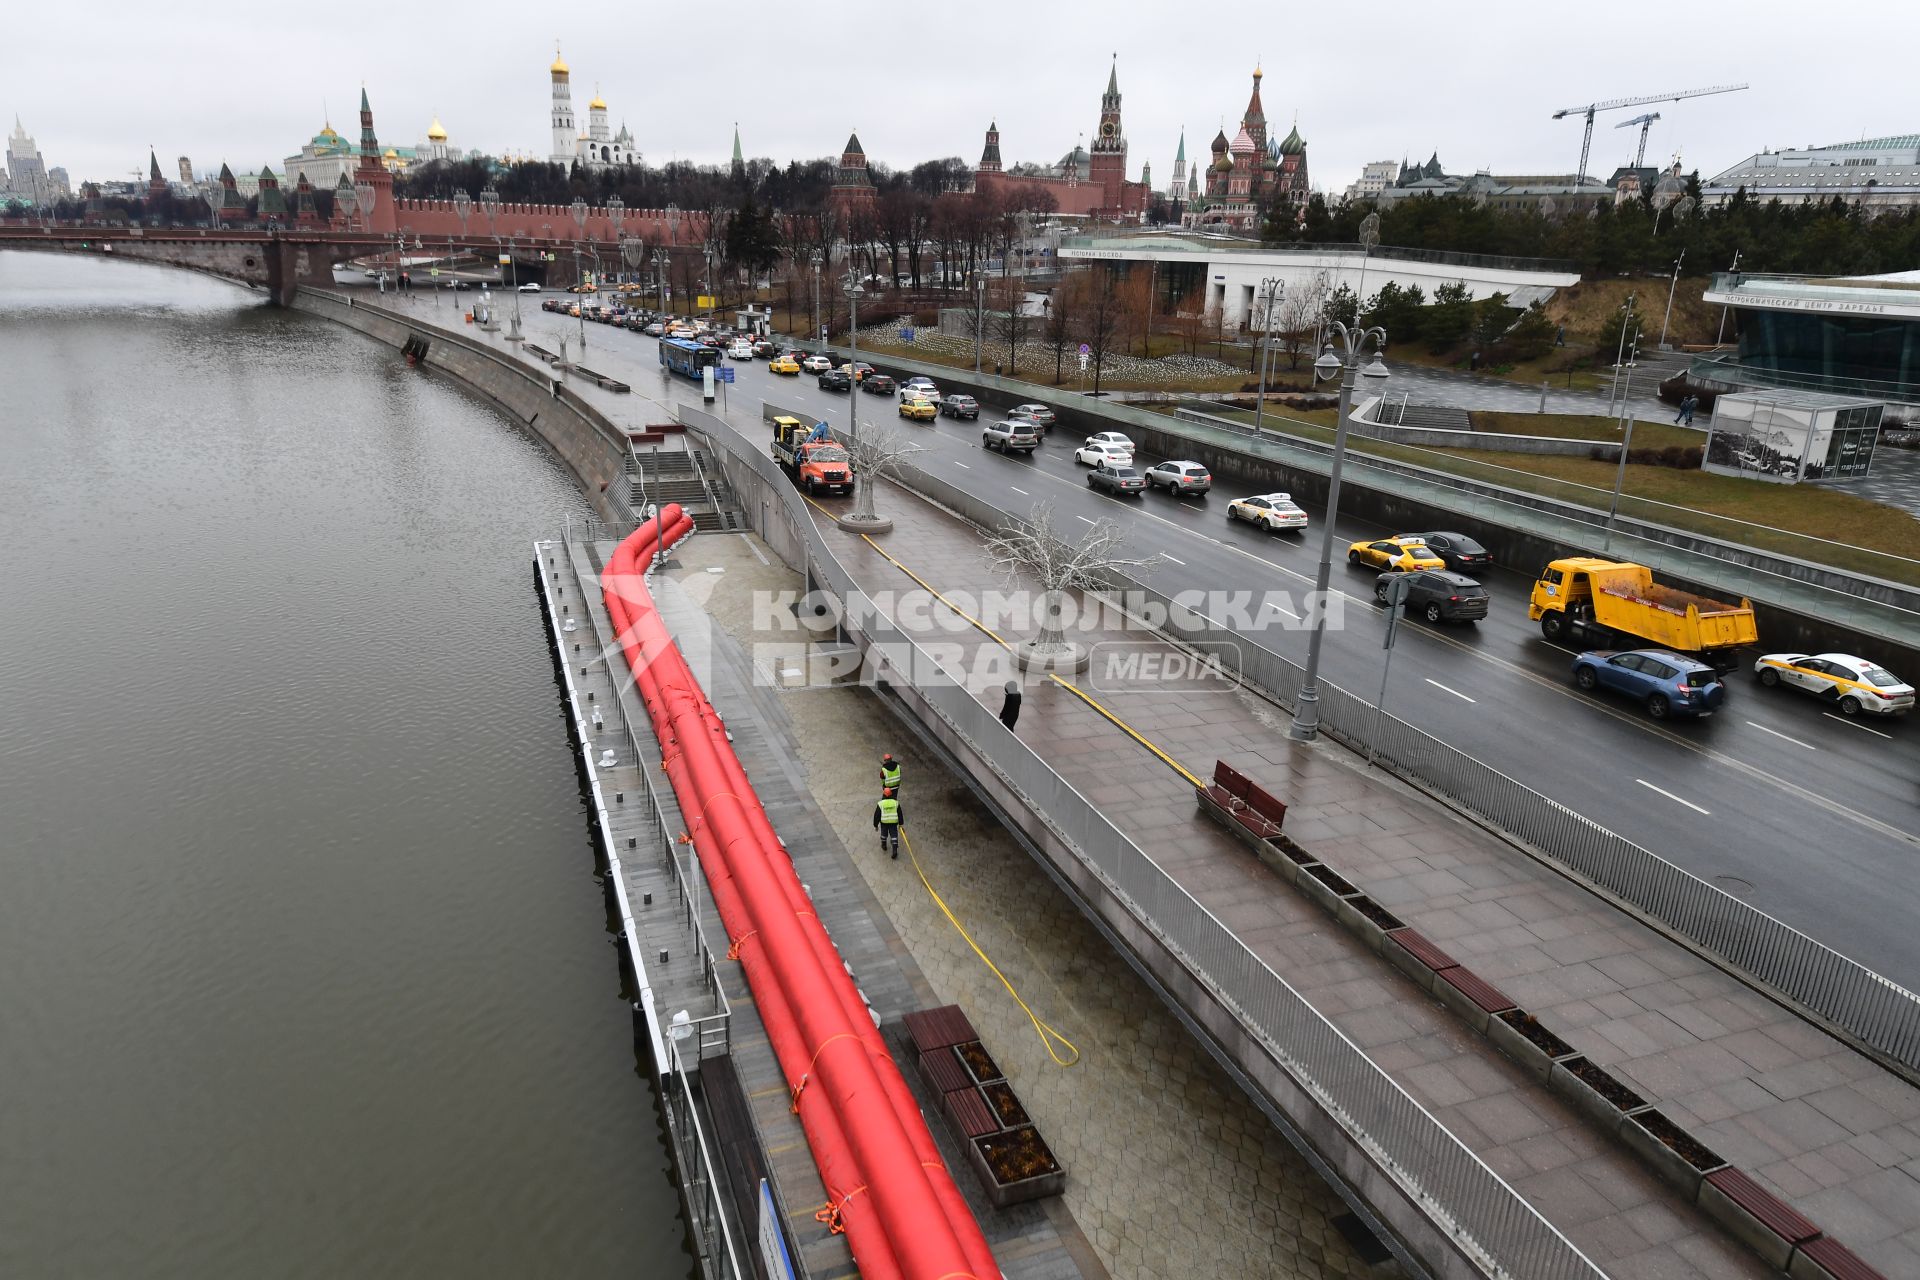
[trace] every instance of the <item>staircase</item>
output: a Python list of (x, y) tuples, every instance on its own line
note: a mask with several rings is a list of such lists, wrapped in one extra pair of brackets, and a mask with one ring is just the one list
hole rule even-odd
[(725, 479), (704, 450), (690, 448), (628, 453), (625, 466), (629, 482), (629, 506), (636, 511), (644, 510), (649, 503), (682, 505), (699, 531), (736, 531), (746, 527)]
[(1463, 431), (1474, 430), (1466, 410), (1452, 407), (1417, 405), (1391, 402), (1385, 406), (1385, 420), (1387, 424), (1400, 427)]

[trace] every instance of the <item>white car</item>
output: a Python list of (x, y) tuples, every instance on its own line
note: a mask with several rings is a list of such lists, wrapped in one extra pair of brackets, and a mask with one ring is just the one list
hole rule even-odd
[(753, 346), (750, 341), (736, 340), (727, 349), (728, 357), (735, 360), (752, 360), (754, 355)]
[(903, 400), (913, 398), (922, 399), (938, 405), (941, 401), (941, 394), (931, 379), (924, 377), (916, 377), (907, 381), (899, 389), (899, 397)]
[(1271, 531), (1304, 529), (1308, 523), (1307, 514), (1293, 501), (1288, 493), (1278, 492), (1236, 499), (1228, 505), (1227, 514), (1228, 520), (1243, 520)]
[(1904, 715), (1914, 708), (1915, 689), (1883, 667), (1855, 656), (1838, 653), (1814, 655), (1779, 653), (1762, 656), (1755, 663), (1755, 676), (1765, 686), (1785, 685), (1814, 695), (1836, 706), (1842, 714)]
[(822, 354), (807, 355), (800, 363), (803, 371), (815, 375), (824, 372), (832, 367), (830, 358)]
[(1124, 444), (1090, 437), (1083, 446), (1076, 451), (1074, 456), (1077, 462), (1090, 466), (1099, 466), (1104, 460), (1118, 465), (1131, 465), (1133, 458), (1131, 443)]
[(530, 293), (537, 294), (542, 290), (539, 284), (530, 282), (518, 286), (518, 292), (525, 294)]
[(1105, 443), (1119, 445), (1131, 453), (1135, 447), (1133, 441), (1123, 433), (1112, 431), (1108, 431), (1095, 434), (1087, 438), (1087, 444)]

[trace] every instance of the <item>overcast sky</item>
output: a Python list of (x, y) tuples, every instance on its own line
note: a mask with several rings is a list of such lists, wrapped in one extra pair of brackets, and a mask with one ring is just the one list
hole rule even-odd
[[(1051, 162), (1094, 130), (1111, 57), (1117, 53), (1131, 176), (1150, 160), (1156, 186), (1166, 186), (1183, 124), (1191, 160), (1204, 155), (1216, 129), (1236, 130), (1259, 59), (1270, 131), (1281, 137), (1297, 113), (1314, 187), (1339, 192), (1368, 160), (1439, 155), (1450, 172), (1571, 172), (1579, 156), (1581, 122), (1551, 112), (1589, 101), (1748, 81), (1746, 92), (1665, 105), (1648, 142), (1649, 162), (1674, 154), (1709, 175), (1759, 149), (1920, 131), (1920, 102), (1908, 67), (1920, 40), (1920, 1), (1872, 0), (1843, 9), (1844, 31), (1829, 31), (1821, 8), (1782, 0), (1615, 0), (1613, 4), (1372, 0), (1335, 9), (1268, 3), (1181, 4), (1110, 0), (1103, 5), (974, 0), (955, 5), (858, 2), (819, 7), (742, 2), (537, 4), (484, 0), (250, 6), (25, 0), (9, 13), (0, 47), (0, 114), (20, 116), (48, 161), (80, 180), (143, 172), (150, 143), (172, 177), (174, 156), (189, 154), (198, 168), (280, 166), (324, 120), (353, 137), (359, 87), (367, 85), (383, 144), (420, 142), (436, 112), (458, 147), (546, 153), (554, 37), (571, 63), (579, 122), (597, 85), (649, 160), (724, 161), (736, 118), (747, 154), (785, 160), (835, 154), (856, 127), (870, 156), (898, 166), (949, 154), (977, 160), (988, 120), (998, 118), (1005, 160)], [(1589, 171), (1603, 175), (1631, 159), (1638, 130), (1611, 127), (1637, 111), (1600, 115)]]

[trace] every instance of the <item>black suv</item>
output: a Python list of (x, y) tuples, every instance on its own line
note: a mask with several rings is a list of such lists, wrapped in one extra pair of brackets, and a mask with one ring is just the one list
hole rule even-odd
[(1431, 623), (1463, 621), (1472, 622), (1487, 616), (1489, 600), (1485, 588), (1472, 578), (1447, 570), (1389, 571), (1380, 575), (1375, 586), (1376, 601), (1382, 605), (1388, 604), (1390, 584), (1399, 579), (1407, 579), (1407, 593), (1404, 598), (1404, 609), (1410, 615), (1419, 615)]
[(896, 380), (889, 375), (873, 372), (861, 379), (860, 385), (863, 390), (870, 393), (891, 395), (897, 390)]
[(822, 371), (816, 376), (819, 389), (827, 391), (850, 391), (852, 387), (852, 380), (845, 366)]
[(979, 417), (980, 407), (976, 399), (970, 395), (960, 394), (948, 394), (939, 402), (938, 411), (940, 415), (959, 419), (974, 420)]

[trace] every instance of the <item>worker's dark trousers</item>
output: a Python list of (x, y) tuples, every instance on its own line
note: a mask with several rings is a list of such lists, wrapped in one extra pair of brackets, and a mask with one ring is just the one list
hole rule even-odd
[(891, 852), (892, 857), (897, 858), (899, 849), (900, 829), (899, 824), (882, 824), (880, 829), (881, 845), (882, 849)]

